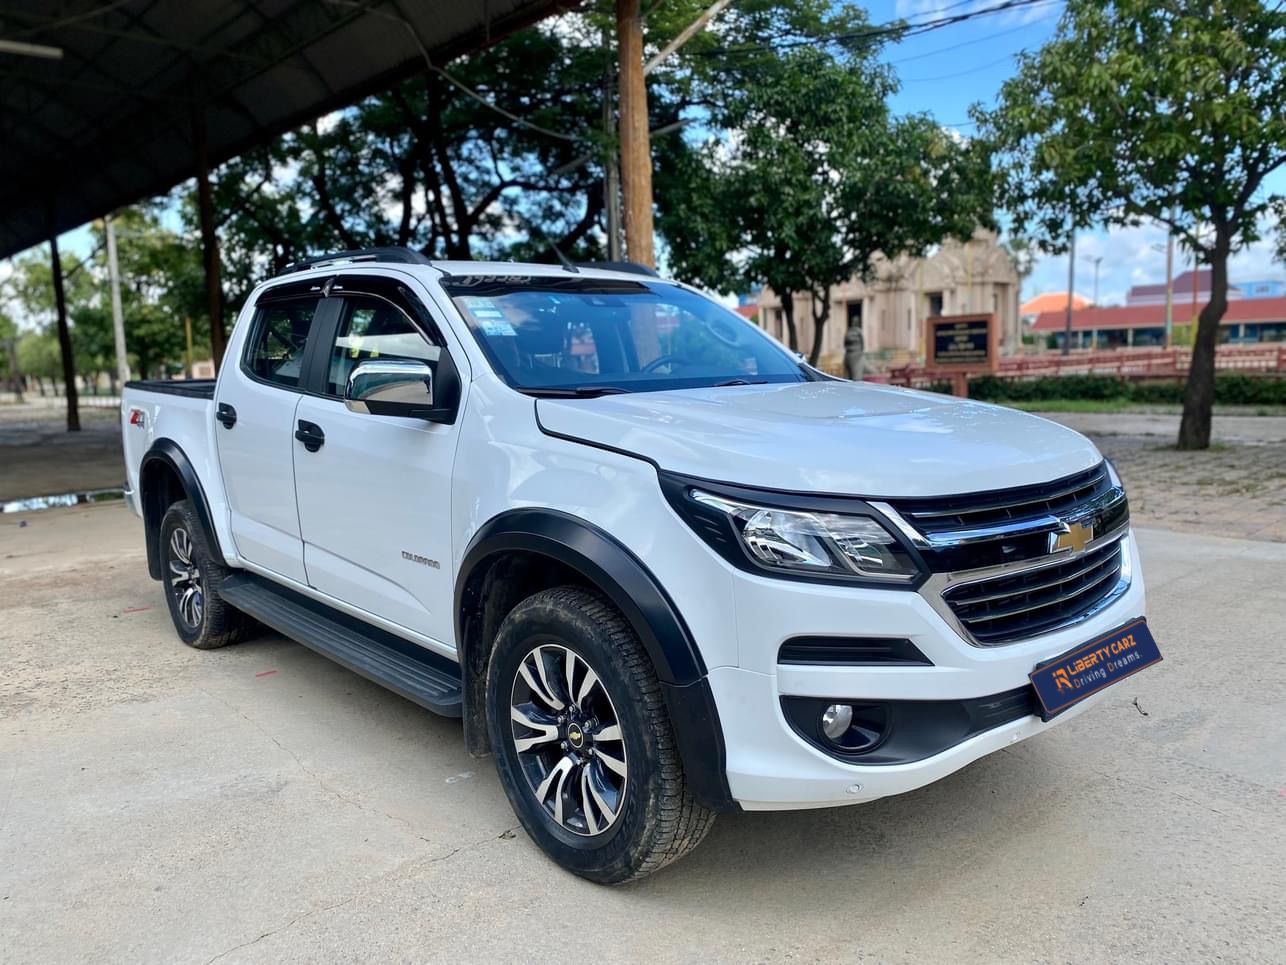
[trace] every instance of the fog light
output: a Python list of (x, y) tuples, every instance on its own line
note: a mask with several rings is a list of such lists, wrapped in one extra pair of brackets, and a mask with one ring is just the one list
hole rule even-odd
[(827, 707), (821, 717), (821, 726), (823, 734), (830, 740), (838, 740), (849, 730), (853, 717), (853, 706), (845, 704), (832, 704)]

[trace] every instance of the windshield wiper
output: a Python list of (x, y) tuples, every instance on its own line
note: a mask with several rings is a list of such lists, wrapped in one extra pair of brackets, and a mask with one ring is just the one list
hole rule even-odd
[(534, 397), (560, 398), (591, 398), (603, 395), (629, 393), (631, 390), (617, 386), (579, 386), (575, 387), (524, 387), (519, 390)]
[(739, 386), (744, 385), (755, 385), (770, 384), (764, 380), (749, 380), (739, 377), (715, 383), (713, 387)]

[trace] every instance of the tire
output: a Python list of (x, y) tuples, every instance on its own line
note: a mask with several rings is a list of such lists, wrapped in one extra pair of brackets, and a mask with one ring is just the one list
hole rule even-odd
[(547, 855), (567, 870), (597, 883), (611, 884), (646, 877), (697, 847), (714, 822), (715, 813), (698, 804), (689, 792), (658, 679), (637, 636), (616, 609), (598, 593), (571, 586), (542, 591), (522, 601), (507, 615), (498, 632), (487, 675), (487, 719), (489, 736), (503, 787), (522, 826)]
[(203, 650), (216, 649), (244, 638), (254, 626), (252, 620), (223, 601), (218, 592), (229, 570), (213, 557), (202, 526), (189, 501), (184, 500), (171, 504), (162, 520), (158, 537), (164, 592), (171, 617), (178, 635), (188, 646)]

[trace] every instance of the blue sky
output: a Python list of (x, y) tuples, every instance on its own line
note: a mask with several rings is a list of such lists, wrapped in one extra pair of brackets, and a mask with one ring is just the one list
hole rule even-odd
[[(1004, 80), (1013, 74), (1014, 56), (1025, 49), (1034, 50), (1052, 35), (1064, 5), (1060, 0), (1051, 0), (1023, 9), (986, 16), (937, 30), (886, 49), (885, 59), (895, 66), (903, 85), (893, 104), (899, 112), (927, 112), (968, 136), (974, 129), (967, 123), (969, 106), (977, 101), (991, 107)], [(1134, 228), (1083, 232), (1077, 237), (1076, 291), (1089, 298), (1094, 296), (1094, 266), (1089, 259), (1099, 258), (1099, 300), (1101, 304), (1123, 303), (1125, 293), (1132, 284), (1164, 281), (1166, 234), (1154, 225)], [(996, 0), (867, 0), (871, 21), (880, 23), (901, 17), (918, 23), (945, 15), (996, 5)], [(1262, 242), (1232, 257), (1230, 279), (1246, 281), (1267, 278), (1286, 278), (1286, 266), (1273, 262), (1270, 242)], [(1024, 298), (1039, 292), (1067, 290), (1067, 255), (1040, 258), (1025, 288)], [(1267, 185), (1269, 191), (1286, 192), (1286, 170), (1278, 170)], [(1176, 247), (1176, 274), (1184, 268)]]

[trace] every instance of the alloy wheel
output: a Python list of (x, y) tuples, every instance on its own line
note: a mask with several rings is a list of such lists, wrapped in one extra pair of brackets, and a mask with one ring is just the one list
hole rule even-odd
[(583, 837), (606, 833), (620, 817), (628, 780), (628, 764), (620, 722), (611, 700), (596, 672), (582, 657), (560, 644), (544, 643), (533, 648), (523, 659), (513, 682), (510, 713), (514, 745), (529, 788), (548, 815), (563, 829)]
[(170, 556), (169, 563), (171, 591), (174, 595), (177, 611), (186, 625), (194, 629), (201, 627), (204, 604), (204, 600), (200, 569), (193, 560), (193, 548), (191, 538), (186, 529), (179, 527), (173, 530), (169, 543)]

